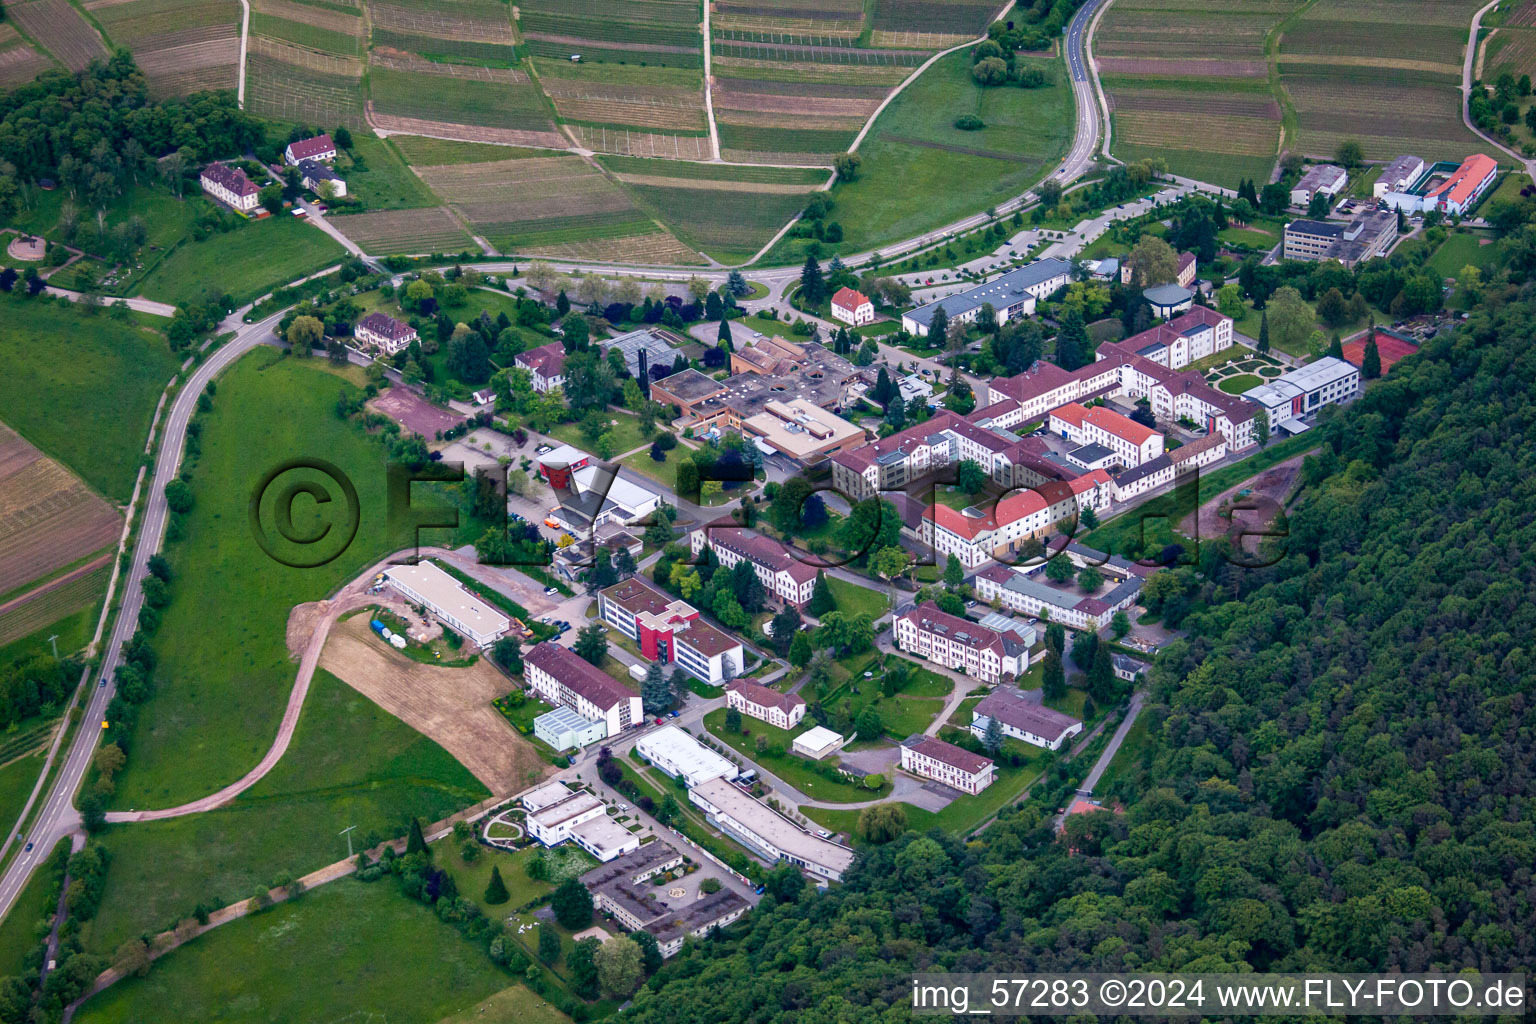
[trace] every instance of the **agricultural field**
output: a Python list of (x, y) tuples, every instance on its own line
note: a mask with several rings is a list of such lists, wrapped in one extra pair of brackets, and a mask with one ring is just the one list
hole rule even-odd
[(332, 217), (335, 226), (370, 254), (428, 254), (438, 252), (458, 252), (472, 246), (472, 240), (447, 208), (438, 207), (429, 209), (381, 211)]
[(82, 1024), (115, 1024), (151, 1020), (218, 1020), (236, 1024), (276, 1021), (437, 1021), (489, 1005), (506, 1008), (509, 1016), (480, 1013), (463, 1019), (493, 1023), (512, 1020), (551, 1024), (569, 1020), (523, 986), (508, 988), (513, 978), (489, 960), (482, 949), (436, 919), (431, 909), (402, 895), (393, 879), (369, 884), (345, 878), (262, 913), (220, 927), (160, 960), (148, 977), (127, 979), (89, 1000), (74, 1018)]
[(344, 125), (354, 130), (366, 127), (361, 85), (364, 66), (362, 60), (305, 49), (274, 38), (252, 34), (247, 59), (246, 101), (253, 112), (282, 121), (330, 126)]
[(26, 0), (5, 4), (5, 11), (28, 37), (71, 70), (80, 71), (93, 59), (107, 56), (108, 52), (99, 34), (68, 0)]
[[(131, 494), (155, 405), (179, 363), (159, 334), (99, 316), (86, 317), (74, 307), (28, 301), (18, 296), (0, 296), (0, 359), (6, 367), (6, 387), (0, 389), (0, 420), (52, 459), (56, 458), (107, 499), (126, 504)], [(36, 344), (39, 337), (51, 339), (48, 347)]]
[[(701, 144), (702, 159), (709, 157), (702, 73), (696, 69), (609, 63), (577, 63), (541, 57), (532, 61), (544, 94), (549, 97), (562, 123), (592, 129), (608, 129), (595, 135), (601, 141), (606, 135), (614, 138), (616, 147), (622, 131), (673, 136), (681, 140), (676, 145), (689, 149), (690, 158)], [(628, 151), (604, 146), (602, 152)]]
[(253, 221), (227, 233), (218, 233), (201, 242), (189, 240), (177, 248), (139, 283), (137, 294), (178, 305), (212, 294), (230, 294), (237, 306), (253, 300), (272, 288), (319, 270), (345, 256), (345, 250), (325, 233), (302, 221), (286, 215)]
[(1428, 161), (1460, 158), (1487, 147), (1461, 121), (1460, 75), (1470, 19), (1480, 5), (1474, 0), (1423, 0), (1414, 4), (1412, 19), (1402, 19), (1402, 8), (1390, 0), (1320, 0), (1284, 29), (1277, 58), (1281, 85), (1294, 105), (1297, 129), (1294, 148), (1311, 155), (1330, 155), (1346, 138), (1359, 141), (1368, 160), (1389, 160), (1402, 153), (1413, 153)]
[(787, 167), (737, 167), (620, 157), (602, 157), (599, 161), (644, 205), (684, 241), (723, 263), (745, 262), (803, 208), (811, 192), (826, 182), (825, 170)]
[[(422, 61), (420, 66), (407, 71), (378, 63), (376, 50), (369, 74), (371, 102), (375, 113), (384, 117), (445, 123), (450, 126), (466, 126), (548, 134), (554, 129), (545, 102), (525, 71), (495, 68), (501, 74), (497, 80), (482, 79), (469, 83), (451, 73), (442, 73), (430, 62)], [(453, 65), (440, 65), (451, 70)]]
[[(864, 165), (856, 180), (834, 184), (829, 219), (842, 225), (845, 240), (834, 248), (843, 253), (859, 252), (927, 230), (1020, 193), (1040, 179), (1070, 145), (1074, 106), (1060, 60), (1025, 61), (1047, 72), (1050, 84), (1032, 91), (1008, 86), (983, 89), (971, 80), (969, 54), (963, 50), (935, 63), (883, 112), (860, 147)], [(769, 258), (784, 263), (804, 260), (804, 239), (787, 239), (776, 246)], [(986, 125), (979, 131), (962, 131), (952, 125), (961, 114), (976, 114)]]
[(1301, 0), (1236, 0), (1216, 12), (1190, 4), (1170, 8), (1168, 0), (1118, 0), (1105, 15), (1095, 36), (1094, 50), (1111, 108), (1114, 154), (1125, 159), (1162, 158), (1171, 171), (1234, 187), (1242, 177), (1266, 181), (1279, 150), (1284, 113), (1279, 99), (1271, 92), (1266, 37), (1301, 5)]
[(607, 4), (594, 0), (536, 0), (518, 5), (518, 27), (530, 55), (567, 60), (574, 54), (580, 54), (582, 63), (591, 62), (698, 69), (703, 67), (701, 31), (702, 11), (699, 0), (631, 0), (621, 5)]
[(772, 0), (766, 3), (729, 2), (717, 4), (711, 20), (715, 110), (723, 159), (751, 162), (822, 165), (848, 147), (886, 95), (936, 51), (982, 35), (998, 5), (994, 3), (939, 3), (932, 0), (827, 0)]
[(372, 29), (371, 41), (373, 46), (414, 53), (433, 61), (512, 67), (518, 59), (509, 6), (493, 0), (369, 0), (367, 7)]
[[(44, 595), (28, 588), (34, 583), (67, 585), (72, 580), (53, 578), (68, 568), (78, 577), (91, 577), (117, 540), (122, 528), (122, 515), (63, 466), (45, 455), (17, 434), (0, 423), (0, 599), (0, 643), (26, 635), (32, 629), (22, 629), (10, 621), (15, 615), (34, 621), (26, 612), (28, 594)], [(65, 608), (52, 618), (61, 618), (74, 608)]]
[(437, 194), (450, 203), (478, 234), (504, 253), (662, 262), (698, 262), (698, 255), (659, 226), (617, 185), (586, 161), (574, 155), (505, 148), (502, 160), (417, 167), (417, 171)]
[(114, 44), (130, 48), (156, 96), (183, 95), (206, 89), (233, 89), (237, 85), (241, 7), (235, 0), (85, 0), (84, 9)]
[(12, 25), (0, 23), (0, 88), (10, 88), (30, 81), (43, 71), (54, 65), (51, 61), (23, 38)]

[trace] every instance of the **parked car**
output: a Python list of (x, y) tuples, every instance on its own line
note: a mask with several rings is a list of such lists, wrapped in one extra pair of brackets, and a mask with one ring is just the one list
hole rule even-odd
[(659, 725), (663, 724), (664, 720), (662, 717), (656, 717), (655, 720), (655, 724)]
[(678, 712), (674, 710), (667, 712), (667, 717), (674, 718), (678, 718)]
[(552, 446), (545, 444), (541, 444), (536, 449), (536, 453), (541, 455), (553, 450)]
[(559, 593), (558, 587), (552, 586), (544, 588), (544, 592), (546, 595), (550, 595)]
[(825, 829), (817, 829), (817, 835), (824, 839), (829, 839), (832, 837), (833, 833)]

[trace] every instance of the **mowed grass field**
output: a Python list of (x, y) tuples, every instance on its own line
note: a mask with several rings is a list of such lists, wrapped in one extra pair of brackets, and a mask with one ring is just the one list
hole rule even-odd
[(208, 89), (234, 89), (237, 84), (241, 6), (235, 0), (88, 0), (83, 9), (104, 31), (113, 44), (130, 48), (156, 96), (181, 95)]
[(1392, 0), (1319, 0), (1283, 31), (1278, 60), (1281, 85), (1295, 106), (1297, 134), (1292, 146), (1309, 155), (1331, 155), (1346, 138), (1359, 141), (1368, 159), (1387, 160), (1408, 152), (1428, 160), (1459, 159), (1488, 146), (1462, 123), (1460, 84), (1462, 63), (1471, 17), (1481, 5), (1474, 0), (1415, 0), (1411, 18), (1403, 18), (1403, 7)]
[[(1060, 60), (1030, 61), (1050, 74), (1052, 84), (1032, 91), (1006, 86), (983, 89), (971, 80), (969, 54), (963, 51), (937, 61), (884, 111), (860, 148), (864, 164), (856, 181), (834, 185), (831, 194), (834, 205), (827, 219), (841, 224), (845, 235), (838, 251), (858, 252), (917, 234), (1021, 193), (1041, 178), (1064, 155), (1072, 137), (1073, 103)], [(803, 259), (803, 241), (787, 240), (775, 247), (769, 258), (795, 262)], [(952, 125), (961, 114), (978, 115), (987, 126), (979, 131), (961, 131)]]
[(345, 258), (346, 250), (315, 226), (285, 214), (251, 222), (225, 233), (217, 233), (202, 242), (188, 240), (162, 261), (139, 283), (136, 292), (145, 297), (179, 305), (211, 295), (229, 294), (238, 307), (277, 286), (307, 275)]
[(495, 1024), (504, 1021), (551, 1024), (568, 1020), (490, 961), (478, 946), (461, 938), (452, 927), (437, 920), (431, 909), (403, 896), (390, 878), (368, 884), (345, 878), (262, 913), (222, 926), (160, 960), (146, 978), (125, 980), (88, 1001), (74, 1018), (82, 1024), (126, 1024), (150, 1020), (219, 1021), (229, 1024), (264, 1024), (271, 1021), (357, 1021), (429, 1024), (472, 1010), (487, 1002), (501, 1010), (463, 1018)]
[(5, 388), (0, 388), (0, 421), (80, 475), (90, 486), (111, 499), (125, 503), (129, 498), (155, 406), (179, 363), (159, 334), (102, 316), (85, 316), (77, 307), (28, 301), (15, 294), (0, 296), (0, 358), (7, 368)]

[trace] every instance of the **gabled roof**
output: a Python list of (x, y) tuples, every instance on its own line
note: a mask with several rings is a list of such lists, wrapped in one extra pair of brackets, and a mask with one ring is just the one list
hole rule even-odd
[(1469, 201), (1478, 188), (1489, 175), (1497, 171), (1497, 162), (1483, 154), (1474, 154), (1466, 158), (1456, 171), (1440, 185), (1429, 193), (1429, 197), (1448, 203), (1464, 203)]
[(973, 720), (980, 717), (995, 718), (1002, 724), (1031, 733), (1053, 743), (1073, 726), (1081, 724), (1079, 720), (1030, 700), (1017, 689), (1003, 687), (984, 697), (973, 709)]
[(738, 679), (728, 684), (727, 689), (737, 691), (750, 703), (761, 706), (778, 708), (787, 715), (792, 713), (796, 708), (807, 705), (805, 699), (796, 694), (786, 694), (744, 679)]
[(566, 357), (566, 353), (562, 342), (553, 342), (522, 352), (515, 357), (515, 363), (528, 369), (545, 378), (553, 378), (561, 375)]
[(794, 556), (788, 545), (750, 529), (738, 526), (727, 516), (705, 527), (707, 539), (711, 545), (734, 553), (775, 573), (786, 572), (798, 583), (802, 584), (814, 581), (819, 569)]
[(538, 644), (525, 654), (523, 660), (526, 665), (532, 665), (548, 673), (563, 685), (605, 711), (637, 695), (617, 680), (589, 663), (567, 648), (546, 641)]
[(243, 170), (220, 163), (211, 163), (200, 173), (202, 177), (242, 197), (253, 195), (259, 192), (258, 187), (248, 179)]
[(295, 161), (312, 158), (320, 154), (334, 151), (336, 147), (329, 134), (322, 134), (314, 137), (289, 144), (287, 150)]
[(1138, 446), (1155, 436), (1157, 432), (1118, 413), (1111, 409), (1101, 406), (1086, 408), (1077, 403), (1070, 403), (1052, 411), (1051, 415), (1078, 426), (1088, 423)]
[(381, 312), (372, 312), (356, 323), (356, 329), (366, 329), (392, 341), (399, 341), (416, 337), (416, 331), (409, 325)]
[(992, 760), (945, 741), (932, 737), (919, 735), (910, 737), (902, 742), (902, 746), (970, 774), (977, 774), (992, 766)]
[(1331, 189), (1341, 184), (1347, 175), (1343, 168), (1333, 165), (1321, 164), (1311, 166), (1297, 182), (1292, 190), (1299, 190), (1314, 191), (1320, 189)]
[(846, 286), (841, 288), (833, 295), (830, 303), (834, 306), (854, 310), (865, 304), (870, 303), (870, 299), (860, 292)]

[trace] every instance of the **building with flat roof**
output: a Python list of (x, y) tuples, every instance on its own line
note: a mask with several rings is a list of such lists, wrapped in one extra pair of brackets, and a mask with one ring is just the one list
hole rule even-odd
[(917, 307), (902, 316), (902, 328), (915, 336), (926, 337), (934, 315), (942, 307), (951, 322), (973, 322), (983, 305), (990, 304), (994, 310), (999, 324), (1033, 314), (1038, 301), (1045, 299), (1071, 282), (1072, 266), (1065, 260), (1049, 258), (1035, 261), (1000, 275), (990, 281), (931, 303)]
[(1271, 429), (1277, 429), (1326, 405), (1350, 400), (1360, 393), (1360, 369), (1345, 360), (1324, 356), (1250, 389), (1245, 395), (1249, 400), (1263, 407), (1268, 413)]
[(1003, 735), (1049, 750), (1058, 750), (1072, 736), (1082, 732), (1083, 722), (1070, 716), (1046, 707), (1014, 688), (1001, 687), (984, 697), (972, 710), (973, 718), (970, 729), (977, 738), (984, 738), (991, 720), (995, 718)]
[(1448, 215), (1460, 216), (1469, 212), (1492, 187), (1497, 178), (1498, 165), (1496, 161), (1484, 154), (1473, 154), (1459, 164), (1452, 161), (1441, 161), (1427, 168), (1407, 187), (1391, 188), (1381, 195), (1381, 201), (1390, 207), (1409, 213), (1422, 213), (1436, 209)]
[(937, 738), (924, 735), (914, 735), (901, 743), (901, 768), (911, 773), (940, 782), (964, 793), (975, 795), (995, 782), (994, 761)]
[(635, 746), (635, 751), (672, 778), (682, 776), (690, 787), (715, 779), (734, 780), (740, 772), (734, 764), (719, 754), (704, 746), (677, 726), (666, 726), (640, 737)]
[(608, 736), (606, 719), (601, 718), (587, 718), (570, 707), (560, 706), (535, 718), (533, 723), (534, 735), (556, 751), (583, 748)]
[(652, 399), (665, 405), (669, 404), (677, 407), (685, 417), (695, 417), (699, 406), (707, 400), (724, 394), (726, 390), (723, 383), (691, 367), (653, 382), (651, 386)]
[(424, 606), (439, 620), (483, 648), (490, 645), (510, 628), (510, 619), (474, 595), (455, 579), (431, 562), (421, 562), (415, 565), (391, 565), (384, 573), (387, 582), (409, 600)]
[(837, 882), (853, 864), (855, 853), (849, 848), (811, 834), (739, 788), (719, 777), (689, 789), (689, 800), (705, 812), (708, 821), (769, 863), (786, 860), (812, 876)]
[(1336, 260), (1348, 268), (1386, 252), (1397, 240), (1397, 214), (1390, 210), (1378, 209), (1361, 213), (1348, 223), (1300, 219), (1288, 223), (1284, 230), (1283, 254), (1286, 259), (1313, 261)]
[(845, 745), (848, 738), (824, 726), (817, 725), (796, 737), (792, 742), (792, 753), (814, 760), (820, 760), (834, 753)]
[(534, 813), (571, 796), (574, 791), (564, 783), (559, 781), (551, 781), (540, 786), (523, 795), (519, 801), (527, 813)]
[(531, 689), (548, 702), (573, 709), (582, 719), (604, 722), (604, 738), (617, 736), (624, 730), (644, 723), (641, 698), (621, 682), (591, 664), (568, 648), (547, 641), (537, 644), (523, 655), (524, 678)]
[(582, 536), (609, 524), (627, 524), (649, 515), (659, 507), (661, 495), (623, 476), (619, 467), (609, 470), (598, 464), (593, 456), (568, 444), (563, 444), (537, 457), (538, 472), (553, 490), (560, 492), (560, 504), (550, 514), (575, 536)]
[(744, 667), (744, 650), (740, 641), (702, 620), (698, 611), (682, 600), (670, 597), (639, 577), (634, 577), (601, 591), (599, 596), (599, 616), (638, 644), (643, 658), (665, 664), (675, 663), (700, 680), (713, 685), (721, 683), (727, 675), (738, 675)]
[(723, 887), (714, 894), (701, 894), (685, 903), (675, 904), (661, 897), (667, 893), (661, 887), (644, 884), (659, 874), (683, 865), (684, 857), (673, 847), (661, 839), (626, 852), (581, 876), (581, 881), (591, 894), (596, 908), (630, 931), (644, 930), (654, 936), (663, 957), (675, 956), (689, 935), (701, 937), (738, 919), (749, 909), (749, 904), (733, 888)]
[[(587, 790), (572, 790), (567, 787), (565, 795), (550, 802), (541, 802), (536, 810), (529, 810), (525, 802), (525, 824), (530, 835), (546, 846), (552, 847), (570, 840), (572, 828), (606, 814), (606, 806), (600, 798)], [(538, 792), (542, 792), (549, 787), (542, 787)]]
[(1420, 157), (1409, 155), (1402, 155), (1397, 157), (1384, 167), (1373, 184), (1373, 197), (1380, 199), (1390, 192), (1398, 192), (1406, 190), (1423, 174), (1425, 167), (1424, 161)]
[(764, 404), (763, 411), (742, 420), (743, 432), (748, 439), (760, 439), (762, 443), (793, 461), (805, 466), (818, 463), (828, 456), (849, 447), (864, 443), (866, 435), (865, 429), (798, 397), (787, 402), (771, 400)]
[(969, 620), (943, 612), (930, 600), (914, 607), (895, 619), (895, 640), (899, 649), (924, 656), (946, 667), (974, 677), (984, 682), (995, 682), (1002, 678), (1016, 678), (1028, 670), (1030, 650), (1016, 631), (995, 632)]
[(574, 826), (569, 830), (570, 840), (591, 854), (601, 862), (607, 862), (639, 848), (640, 842), (639, 835), (630, 831), (607, 814), (600, 814)]
[(632, 377), (639, 379), (640, 373), (639, 359), (641, 351), (646, 352), (648, 372), (650, 367), (672, 367), (678, 350), (653, 328), (641, 328), (597, 343), (606, 351), (619, 350)]
[(727, 705), (746, 715), (764, 721), (781, 729), (792, 729), (804, 718), (807, 706), (805, 699), (797, 694), (784, 693), (748, 680), (737, 679), (726, 686)]

